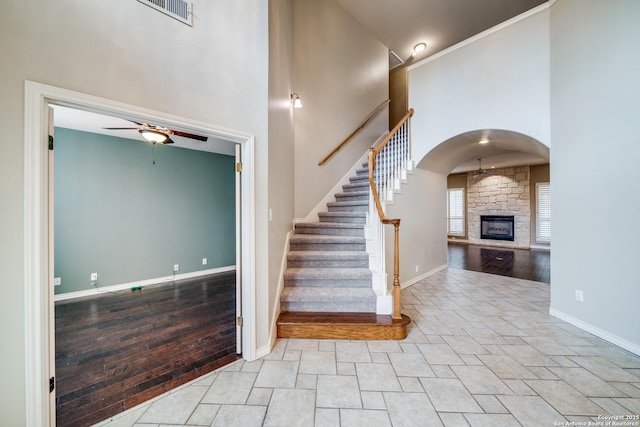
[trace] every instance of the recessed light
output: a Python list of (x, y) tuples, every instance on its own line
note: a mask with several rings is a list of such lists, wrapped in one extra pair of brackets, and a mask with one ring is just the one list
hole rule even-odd
[(422, 42), (417, 44), (416, 44), (413, 49), (413, 53), (412, 56), (414, 57), (421, 52), (427, 47), (426, 43)]

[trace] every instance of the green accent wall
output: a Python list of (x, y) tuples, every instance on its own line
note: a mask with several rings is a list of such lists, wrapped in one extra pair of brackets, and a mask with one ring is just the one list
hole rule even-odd
[[(101, 287), (173, 275), (173, 264), (180, 264), (179, 274), (235, 265), (235, 158), (230, 156), (163, 145), (152, 146), (149, 142), (108, 136), (56, 127), (54, 157), (54, 225), (55, 277), (60, 277), (62, 284), (55, 287), (55, 294), (89, 290), (93, 288), (90, 278), (91, 273), (98, 272), (97, 285)], [(202, 265), (202, 258), (208, 258), (208, 265)]]

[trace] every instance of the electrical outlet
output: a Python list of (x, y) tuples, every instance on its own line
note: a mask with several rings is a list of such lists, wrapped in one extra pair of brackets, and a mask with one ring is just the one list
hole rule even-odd
[(91, 281), (97, 281), (98, 279), (98, 273), (91, 273), (90, 278)]
[(202, 258), (202, 265), (207, 265), (208, 261), (207, 258)]
[(54, 286), (60, 286), (61, 284), (61, 277), (55, 277), (54, 280)]
[(575, 293), (575, 295), (576, 301), (581, 302), (585, 301), (584, 300), (583, 290), (577, 290), (576, 288)]
[(174, 264), (173, 269), (174, 272), (176, 272), (180, 270), (180, 268), (179, 264)]

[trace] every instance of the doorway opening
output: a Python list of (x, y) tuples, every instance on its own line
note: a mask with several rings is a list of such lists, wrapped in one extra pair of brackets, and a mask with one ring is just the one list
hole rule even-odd
[(109, 115), (135, 121), (149, 121), (196, 134), (209, 135), (240, 146), (242, 154), (242, 172), (238, 178), (240, 185), (240, 210), (238, 231), (240, 242), (237, 260), (238, 284), (241, 288), (238, 298), (243, 320), (242, 336), (240, 342), (244, 359), (251, 360), (255, 358), (255, 333), (253, 323), (255, 308), (255, 261), (251, 248), (255, 247), (254, 219), (254, 138), (249, 134), (183, 118), (58, 88), (27, 81), (25, 87), (25, 289), (27, 376), (27, 425), (55, 425), (55, 367), (54, 352), (55, 338), (53, 333), (54, 319), (53, 295), (54, 281), (52, 240), (49, 233), (53, 228), (53, 215), (51, 189), (53, 182), (51, 175), (53, 168), (48, 141), (49, 105), (57, 105)]
[[(236, 143), (170, 129), (162, 125), (133, 122), (85, 111), (53, 105), (54, 131), (49, 149), (53, 152), (52, 173), (53, 227), (55, 327), (56, 426), (94, 424), (238, 359), (241, 352), (241, 336), (236, 341), (237, 319), (242, 313), (236, 310), (236, 247), (241, 244), (237, 230), (236, 187)], [(167, 137), (166, 143), (146, 141), (141, 131), (150, 130)]]

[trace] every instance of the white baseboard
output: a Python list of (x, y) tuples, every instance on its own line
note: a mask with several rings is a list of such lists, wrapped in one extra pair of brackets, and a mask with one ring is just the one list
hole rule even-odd
[(93, 296), (111, 292), (113, 292), (130, 289), (133, 287), (143, 287), (156, 284), (193, 278), (207, 275), (233, 271), (237, 268), (234, 264), (233, 266), (228, 266), (199, 271), (149, 279), (95, 288), (79, 291), (60, 294), (54, 296), (54, 302), (89, 296)]
[(437, 267), (421, 275), (415, 277), (403, 283), (401, 283), (401, 289), (403, 289), (412, 285), (439, 272), (447, 268), (448, 268), (448, 264), (444, 264), (442, 265)]
[(640, 345), (629, 341), (593, 325), (576, 318), (565, 313), (552, 308), (549, 309), (549, 314), (568, 323), (594, 335), (635, 354), (640, 356)]
[(535, 244), (531, 244), (530, 247), (530, 249), (541, 250), (551, 251), (551, 246), (549, 245), (543, 245)]
[(268, 344), (256, 349), (255, 353), (255, 357), (256, 356), (254, 360), (256, 360), (269, 354), (275, 344), (275, 339), (273, 343), (269, 342), (271, 343)]

